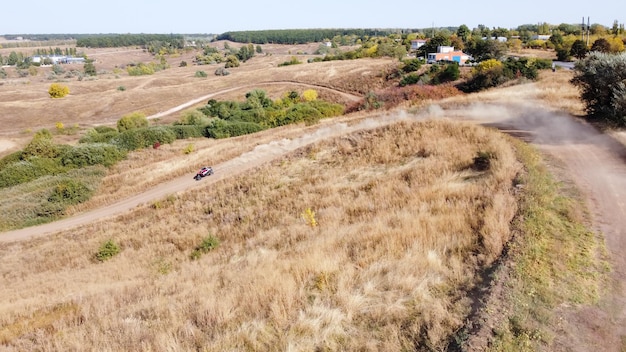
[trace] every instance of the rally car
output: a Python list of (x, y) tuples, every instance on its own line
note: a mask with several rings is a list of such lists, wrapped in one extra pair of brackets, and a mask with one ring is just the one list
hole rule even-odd
[(199, 180), (207, 176), (213, 175), (214, 171), (213, 171), (212, 167), (208, 166), (204, 166), (206, 167), (201, 168), (194, 177), (195, 180)]

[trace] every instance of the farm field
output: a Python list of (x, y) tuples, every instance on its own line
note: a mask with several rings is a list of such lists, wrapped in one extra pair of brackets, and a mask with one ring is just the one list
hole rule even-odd
[[(19, 231), (19, 237), (0, 233), (0, 350), (147, 350), (277, 350), (502, 350), (491, 342), (495, 326), (511, 325), (520, 334), (509, 338), (551, 350), (575, 350), (593, 345), (607, 351), (624, 345), (624, 263), (617, 254), (625, 248), (622, 212), (618, 206), (625, 179), (618, 159), (622, 146), (572, 117), (583, 113), (574, 89), (566, 85), (571, 72), (543, 73), (539, 82), (497, 89), (474, 95), (411, 104), (388, 111), (361, 112), (327, 120), (313, 126), (293, 125), (223, 140), (197, 139), (131, 153), (127, 159), (109, 169), (93, 198), (71, 210), (71, 214), (92, 214), (78, 226), (38, 227)], [(169, 58), (171, 68), (151, 76), (131, 77), (112, 73), (117, 65), (150, 58), (139, 50), (88, 53), (105, 73), (94, 80), (69, 81), (70, 96), (51, 101), (44, 75), (6, 80), (0, 87), (0, 137), (7, 153), (26, 145), (38, 128), (54, 129), (56, 122), (79, 127), (75, 135), (55, 135), (55, 141), (74, 143), (85, 129), (99, 124), (112, 125), (123, 115), (139, 110), (151, 116), (185, 105), (201, 97), (241, 100), (246, 92), (259, 87), (276, 99), (286, 91), (316, 88), (324, 99), (346, 104), (383, 85), (383, 76), (398, 63), (390, 59), (327, 62), (277, 67), (297, 52), (312, 52), (307, 48), (267, 47), (269, 55), (256, 57), (224, 77), (213, 76), (214, 66), (177, 67), (180, 60), (190, 61), (190, 57)], [(515, 269), (501, 263), (517, 256), (507, 243), (523, 246), (520, 213), (529, 216), (524, 194), (533, 194), (532, 168), (550, 169), (565, 186), (551, 186), (572, 202), (554, 215), (591, 230), (581, 230), (577, 239), (546, 239), (542, 251), (562, 251), (564, 257), (576, 252), (582, 260), (565, 267), (551, 263), (558, 272), (539, 277), (564, 289), (560, 294), (549, 298), (560, 304), (544, 308), (545, 322), (512, 320), (506, 313), (507, 285), (516, 285)], [(120, 253), (103, 263), (94, 257), (109, 240), (119, 245)], [(215, 164), (216, 174), (197, 183), (191, 179), (197, 167)], [(606, 255), (613, 268), (609, 285), (604, 285), (601, 260)], [(134, 195), (149, 195), (120, 213), (122, 201)], [(152, 120), (156, 123), (171, 123), (184, 108)], [(494, 127), (533, 143), (536, 151)], [(572, 243), (572, 248), (555, 249), (549, 242)], [(193, 76), (200, 68), (209, 74), (205, 79)], [(182, 153), (190, 142), (196, 147), (192, 154)], [(582, 275), (571, 267), (588, 269), (590, 276)], [(489, 165), (485, 167), (476, 156), (488, 157)]]

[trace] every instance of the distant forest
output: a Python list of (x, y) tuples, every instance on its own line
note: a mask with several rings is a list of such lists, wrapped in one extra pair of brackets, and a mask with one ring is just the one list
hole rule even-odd
[(116, 34), (110, 35), (93, 35), (77, 38), (76, 45), (78, 47), (88, 47), (97, 48), (116, 47), (137, 46), (146, 47), (155, 42), (164, 43), (173, 48), (183, 48), (184, 46), (185, 40), (183, 35), (176, 34)]
[(268, 30), (246, 31), (236, 31), (226, 32), (218, 36), (216, 40), (228, 40), (241, 43), (266, 44), (303, 44), (315, 42), (321, 42), (325, 40), (330, 40), (337, 36), (354, 36), (363, 39), (374, 36), (387, 36), (391, 34), (398, 34), (409, 33), (417, 31), (416, 29), (315, 29), (287, 29), (283, 30)]

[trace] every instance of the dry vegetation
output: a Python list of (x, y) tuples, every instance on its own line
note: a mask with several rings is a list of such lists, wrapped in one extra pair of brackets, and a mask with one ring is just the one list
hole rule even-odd
[[(468, 123), (440, 119), (424, 120), (420, 110), (409, 114), (412, 118), (386, 122), (307, 146), (243, 176), (231, 177), (191, 192), (174, 194), (112, 219), (105, 219), (48, 237), (0, 245), (0, 349), (8, 351), (38, 350), (43, 351), (124, 350), (147, 351), (282, 351), (341, 350), (358, 351), (441, 350), (452, 348), (476, 308), (475, 290), (484, 286), (485, 271), (499, 258), (512, 233), (511, 223), (519, 208), (515, 185), (525, 178), (517, 145), (495, 130)], [(14, 82), (0, 87), (0, 105), (12, 113), (1, 116), (4, 135), (19, 143), (32, 136), (23, 130), (54, 125), (55, 121), (87, 127), (98, 123), (112, 124), (123, 114), (139, 110), (152, 114), (212, 92), (222, 92), (219, 97), (236, 99), (252, 88), (264, 88), (274, 95), (304, 84), (320, 84), (342, 91), (350, 91), (361, 78), (373, 86), (393, 63), (388, 60), (367, 60), (274, 67), (286, 57), (275, 51), (226, 77), (211, 77), (213, 68), (206, 67), (208, 79), (193, 78), (199, 67), (173, 68), (153, 76), (138, 78), (103, 76), (94, 81), (70, 82), (71, 96), (56, 106), (45, 96), (49, 81)], [(195, 170), (200, 165), (221, 163), (272, 141), (315, 133), (319, 127), (298, 125), (227, 140), (197, 139), (132, 153), (127, 160), (109, 169), (94, 198), (73, 211), (92, 209)], [(545, 73), (540, 83), (488, 91), (475, 96), (461, 96), (443, 100), (440, 105), (446, 108), (522, 96), (547, 102), (546, 107), (581, 114), (581, 106), (572, 103), (575, 92), (567, 83), (569, 72)], [(94, 257), (108, 240), (120, 245), (121, 253), (102, 263)], [(219, 246), (195, 259), (191, 255), (206, 238), (219, 239)], [(369, 116), (354, 115), (333, 120), (353, 125)], [(479, 154), (490, 161), (488, 169), (480, 169), (475, 159)], [(197, 151), (187, 156), (181, 151), (191, 142)], [(325, 94), (345, 101), (346, 97), (329, 90)], [(115, 90), (124, 84), (126, 92)]]
[[(186, 350), (200, 348), (207, 350), (277, 350), (347, 349), (400, 350), (419, 345), (446, 346), (448, 335), (460, 327), (471, 306), (464, 294), (476, 284), (479, 271), (497, 257), (509, 236), (508, 224), (516, 210), (510, 187), (520, 167), (506, 138), (494, 131), (471, 125), (448, 122), (404, 122), (372, 130), (366, 130), (310, 146), (245, 176), (194, 192), (173, 196), (114, 220), (101, 222), (42, 240), (3, 246), (2, 277), (12, 285), (2, 285), (2, 342), (17, 349), (74, 350), (96, 345), (105, 350)], [(119, 243), (123, 251), (109, 262), (97, 263), (93, 258), (100, 245), (110, 238)], [(222, 242), (219, 247), (193, 262), (188, 256), (203, 238), (212, 234)], [(480, 150), (493, 155), (490, 170), (474, 171), (474, 158)], [(311, 208), (318, 226), (311, 226), (301, 215)]]

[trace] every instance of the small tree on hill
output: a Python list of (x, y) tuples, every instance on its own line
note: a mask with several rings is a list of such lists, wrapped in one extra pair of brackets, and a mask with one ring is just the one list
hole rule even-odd
[(90, 76), (95, 76), (97, 75), (97, 71), (95, 66), (93, 62), (93, 60), (86, 60), (86, 61), (83, 68), (84, 68), (84, 71), (85, 75)]

